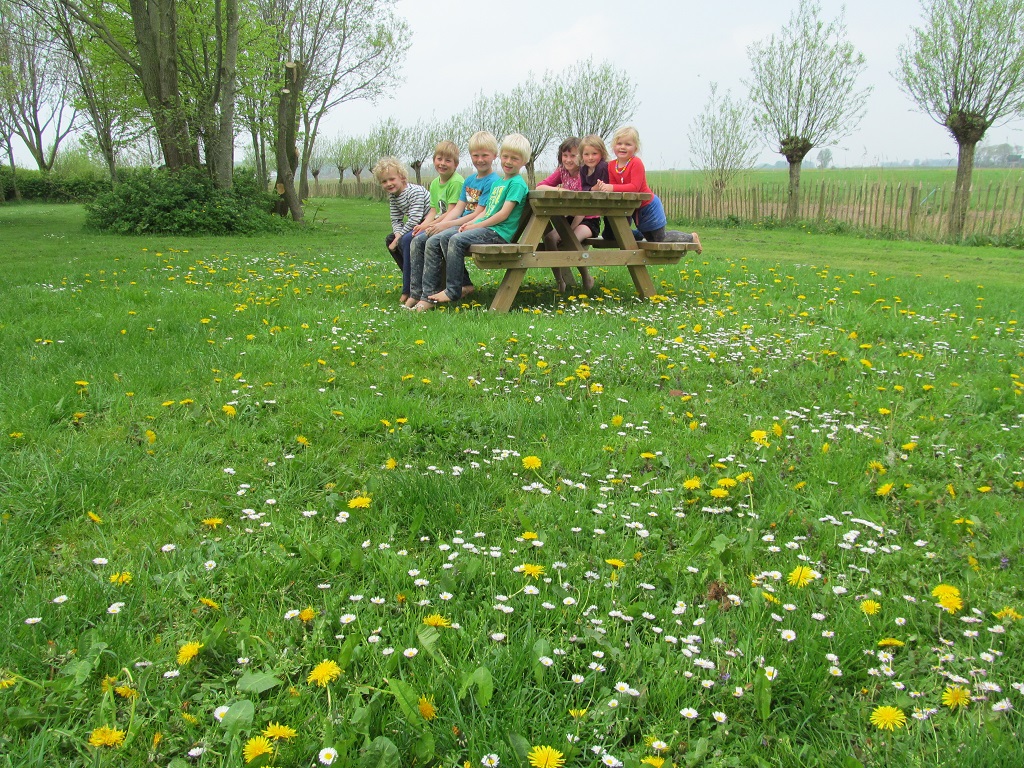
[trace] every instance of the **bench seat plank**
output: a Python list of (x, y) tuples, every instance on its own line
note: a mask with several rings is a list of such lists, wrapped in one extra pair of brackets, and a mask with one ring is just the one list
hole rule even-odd
[(599, 251), (582, 253), (575, 251), (539, 251), (523, 254), (486, 254), (472, 253), (476, 267), (483, 269), (518, 269), (564, 267), (643, 266), (653, 264), (667, 264), (679, 262), (682, 251), (664, 251), (653, 254), (640, 249), (630, 250)]
[(510, 243), (506, 244), (486, 244), (472, 245), (469, 250), (471, 254), (484, 256), (514, 254), (521, 254), (530, 253), (535, 250), (534, 246), (527, 244)]

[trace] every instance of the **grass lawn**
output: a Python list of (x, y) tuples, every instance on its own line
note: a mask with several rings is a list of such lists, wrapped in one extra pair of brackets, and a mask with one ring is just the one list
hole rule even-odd
[(573, 767), (1018, 765), (1024, 703), (1022, 547), (1024, 543), (1024, 345), (1020, 252), (747, 229), (701, 230), (705, 254), (652, 272), (662, 296), (638, 302), (625, 269), (600, 269), (591, 295), (558, 296), (550, 272), (534, 271), (507, 316), (485, 312), (501, 275), (470, 269), (478, 288), (471, 302), (421, 315), (399, 309), (400, 276), (383, 248), (387, 206), (360, 200), (320, 200), (308, 207), (313, 226), (296, 234), (249, 238), (113, 237), (82, 232), (80, 207), (0, 206), (4, 277), (0, 295), (0, 547), (7, 593), (0, 605), (0, 766), (494, 766)]

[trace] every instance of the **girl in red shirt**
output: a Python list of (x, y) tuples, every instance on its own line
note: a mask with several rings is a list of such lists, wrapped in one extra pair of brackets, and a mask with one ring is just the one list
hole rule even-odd
[(641, 205), (633, 216), (643, 238), (651, 242), (692, 242), (698, 245), (697, 254), (703, 252), (697, 232), (687, 233), (666, 229), (667, 221), (661, 201), (648, 186), (643, 161), (636, 155), (640, 147), (638, 132), (633, 126), (626, 126), (617, 130), (612, 137), (614, 160), (608, 163), (609, 183), (599, 182), (593, 187), (597, 191), (620, 192), (636, 192), (652, 194), (652, 198)]

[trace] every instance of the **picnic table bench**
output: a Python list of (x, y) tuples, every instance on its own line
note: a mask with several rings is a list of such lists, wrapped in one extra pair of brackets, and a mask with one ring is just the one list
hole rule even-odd
[[(648, 299), (657, 293), (646, 267), (651, 264), (673, 264), (678, 262), (684, 252), (697, 249), (697, 244), (635, 241), (629, 216), (644, 202), (652, 197), (648, 193), (551, 190), (529, 192), (527, 213), (523, 216), (514, 241), (507, 244), (471, 246), (470, 252), (477, 267), (483, 269), (504, 269), (505, 273), (490, 307), (493, 312), (508, 312), (529, 268), (626, 266), (639, 295)], [(607, 218), (613, 239), (589, 238), (581, 242), (565, 218), (576, 216)], [(551, 226), (561, 237), (557, 250), (546, 250), (542, 238)]]

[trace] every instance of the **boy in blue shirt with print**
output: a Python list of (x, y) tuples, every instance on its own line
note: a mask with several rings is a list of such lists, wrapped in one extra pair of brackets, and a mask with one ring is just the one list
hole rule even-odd
[(526, 137), (520, 134), (510, 134), (501, 141), (500, 160), (504, 177), (492, 186), (486, 209), (471, 221), (460, 226), (458, 232), (449, 239), (446, 261), (446, 288), (440, 291), (440, 265), (428, 261), (424, 268), (422, 292), (428, 295), (414, 306), (417, 311), (426, 311), (438, 304), (457, 300), (463, 296), (462, 275), (465, 268), (465, 259), (471, 245), (508, 243), (513, 239), (523, 214), (529, 189), (519, 172), (531, 156), (531, 147)]
[[(426, 227), (413, 239), (410, 257), (410, 295), (404, 306), (414, 308), (427, 294), (423, 289), (426, 264), (431, 262), (439, 272), (445, 260), (450, 239), (457, 234), (460, 226), (473, 220), (487, 204), (492, 186), (500, 177), (491, 169), (498, 150), (497, 139), (487, 131), (478, 131), (469, 139), (469, 150), (476, 174), (466, 179), (456, 205), (449, 208), (446, 214)], [(475, 289), (463, 265), (462, 294), (467, 295)]]

